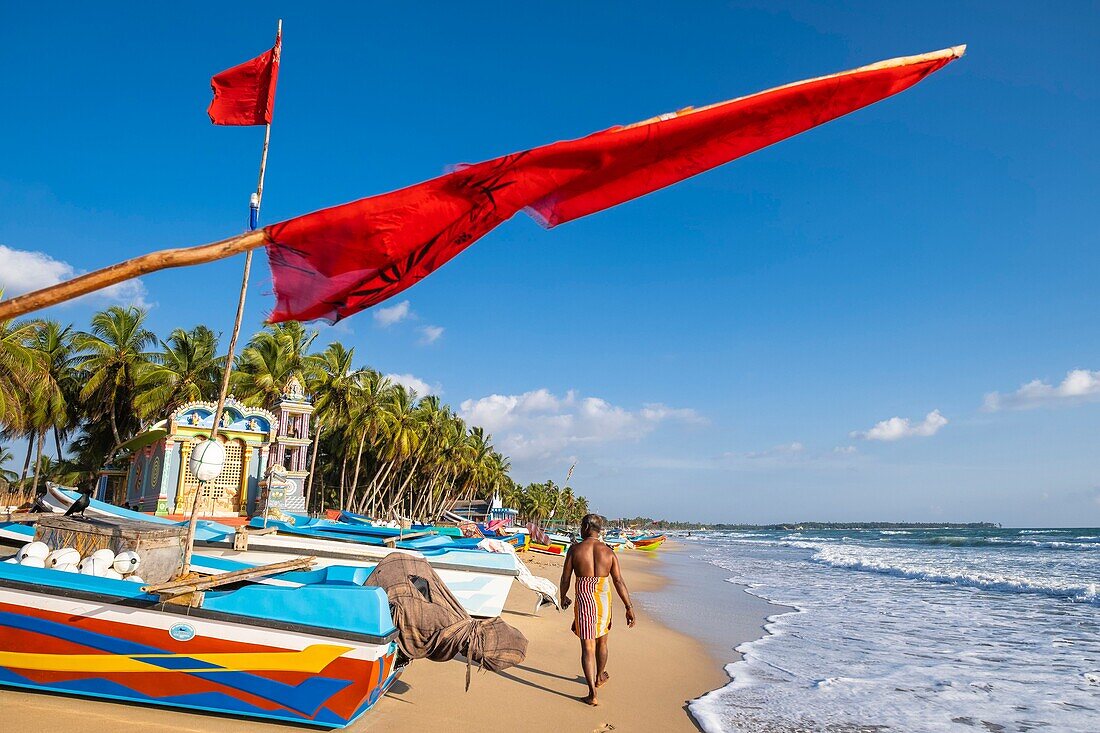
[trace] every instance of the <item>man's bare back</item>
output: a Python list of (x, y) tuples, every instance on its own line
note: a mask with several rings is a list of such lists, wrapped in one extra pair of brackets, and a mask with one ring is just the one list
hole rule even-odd
[(571, 563), (573, 573), (582, 577), (606, 577), (610, 575), (615, 558), (612, 548), (597, 538), (588, 538), (579, 543), (572, 545), (567, 554), (567, 563)]

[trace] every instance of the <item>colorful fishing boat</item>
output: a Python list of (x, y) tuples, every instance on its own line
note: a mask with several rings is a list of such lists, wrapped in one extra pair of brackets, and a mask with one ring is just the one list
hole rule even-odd
[(296, 574), (298, 581), (281, 585), (248, 582), (227, 590), (207, 590), (199, 607), (164, 603), (137, 583), (0, 562), (0, 685), (81, 696), (271, 719), (302, 725), (343, 728), (374, 706), (399, 675), (395, 630), (384, 590), (363, 585), (369, 572), (363, 569), (337, 568)]
[[(439, 533), (434, 525), (413, 525), (409, 529), (315, 518), (300, 514), (287, 514), (292, 521), (276, 521), (255, 516), (249, 525), (256, 528), (277, 527), (282, 531), (325, 539), (352, 540), (374, 545), (392, 545), (403, 549), (454, 548), (460, 547), (475, 548), (482, 538), (445, 535)], [(517, 536), (485, 532), (483, 537), (499, 539), (517, 547), (518, 540)]]
[(557, 556), (564, 556), (565, 551), (561, 545), (546, 545), (533, 542), (530, 542), (528, 546), (529, 551)]
[(663, 535), (653, 535), (633, 537), (630, 541), (636, 549), (647, 551), (655, 551), (666, 541), (667, 537)]

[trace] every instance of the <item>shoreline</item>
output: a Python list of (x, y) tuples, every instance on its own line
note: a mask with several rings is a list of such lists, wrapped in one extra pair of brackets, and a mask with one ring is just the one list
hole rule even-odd
[[(671, 541), (658, 553), (626, 552), (619, 557), (624, 576), (637, 605), (638, 625), (627, 629), (622, 604), (615, 596), (607, 684), (600, 689), (600, 706), (592, 708), (579, 701), (586, 692), (579, 661), (579, 646), (569, 628), (573, 612), (544, 608), (534, 616), (534, 594), (515, 583), (501, 618), (525, 633), (530, 643), (525, 662), (501, 673), (473, 672), (469, 692), (464, 691), (466, 662), (459, 659), (444, 663), (416, 660), (373, 710), (346, 729), (350, 731), (403, 730), (436, 725), (456, 732), (507, 729), (522, 721), (541, 721), (562, 732), (623, 730), (702, 731), (688, 710), (689, 703), (731, 682), (726, 667), (740, 658), (733, 647), (766, 635), (764, 624), (775, 607), (727, 582), (721, 569), (687, 555), (684, 545)], [(13, 728), (35, 728), (48, 719), (52, 729), (70, 729), (99, 733), (160, 732), (270, 733), (286, 727), (264, 722), (0, 688), (0, 701)], [(524, 560), (533, 573), (558, 581), (562, 559), (528, 553)]]

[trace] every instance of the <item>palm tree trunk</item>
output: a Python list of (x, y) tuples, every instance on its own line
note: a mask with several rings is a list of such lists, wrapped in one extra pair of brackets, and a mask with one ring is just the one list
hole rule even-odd
[[(120, 436), (117, 425), (115, 406), (112, 403), (112, 407), (109, 413), (110, 417), (110, 424), (116, 445), (121, 445), (123, 441)], [(215, 421), (219, 418), (215, 417)], [(114, 450), (112, 452), (112, 459)]]
[(364, 428), (359, 442), (353, 475), (352, 492), (348, 502), (349, 507), (355, 505), (355, 500), (358, 489), (362, 455), (366, 437), (367, 430)]
[(423, 492), (420, 497), (411, 513), (415, 516), (424, 510), (430, 502), (434, 494), (434, 488), (440, 469), (437, 469), (424, 488)]
[(35, 469), (32, 485), (32, 495), (37, 495), (37, 487), (41, 471), (44, 437), (47, 430), (44, 428), (39, 431), (37, 445)]
[(421, 459), (423, 455), (423, 443), (421, 449), (417, 451), (417, 455), (411, 468), (408, 474), (399, 488), (396, 496), (392, 504), (396, 506), (404, 496), (406, 488), (414, 475)]
[(58, 428), (55, 424), (53, 427), (53, 431), (57, 453), (57, 459), (59, 463), (62, 459), (62, 446)]
[(388, 475), (388, 468), (393, 466), (393, 461), (380, 463), (379, 467), (367, 488), (359, 507), (359, 511), (363, 512), (369, 499), (370, 503), (371, 516), (374, 517), (373, 512), (375, 508), (375, 485), (381, 480), (385, 478), (380, 479), (380, 475), (385, 471)]
[(320, 451), (320, 438), (323, 430), (323, 426), (319, 425), (313, 439), (310, 466), (310, 473), (307, 479), (304, 492), (304, 499), (306, 512), (308, 515), (313, 480), (316, 469), (317, 456)]
[(36, 433), (29, 433), (29, 437), (26, 456), (19, 483), (21, 490), (24, 485), (29, 469), (31, 457), (34, 449)]
[(339, 498), (340, 510), (345, 509), (345, 488), (346, 470), (348, 461), (346, 455), (343, 458), (340, 477)]

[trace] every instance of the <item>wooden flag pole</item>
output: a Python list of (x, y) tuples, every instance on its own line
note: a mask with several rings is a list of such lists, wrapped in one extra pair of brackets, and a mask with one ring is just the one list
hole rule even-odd
[[(216, 441), (227, 395), (236, 347), (242, 322), (252, 258), (252, 248), (246, 250), (244, 267), (238, 303), (221, 382), (217, 406), (213, 416), (213, 422), (209, 439)], [(185, 541), (183, 562), (180, 576), (184, 577), (189, 573), (202, 489), (201, 484), (196, 490), (192, 503)], [(260, 206), (262, 202), (264, 180), (270, 140), (271, 125), (269, 121), (265, 128), (265, 132), (254, 205), (250, 202), (255, 211), (255, 215), (250, 215), (250, 225), (255, 226), (258, 222)], [(278, 20), (276, 43), (281, 39), (282, 19)]]

